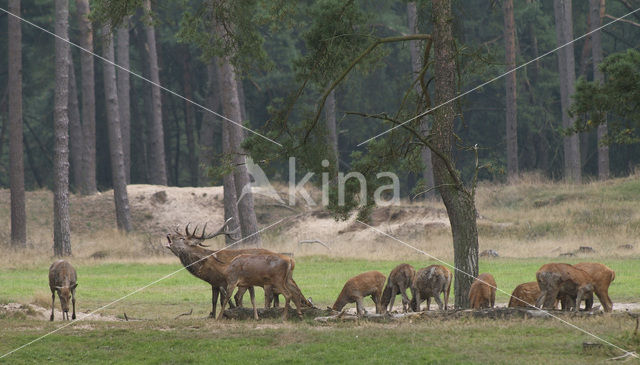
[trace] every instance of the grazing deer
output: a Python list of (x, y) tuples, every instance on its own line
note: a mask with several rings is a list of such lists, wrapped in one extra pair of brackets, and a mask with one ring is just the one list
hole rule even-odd
[[(597, 263), (577, 263), (574, 267), (584, 271), (589, 274), (593, 280), (595, 293), (603, 307), (604, 312), (612, 312), (613, 304), (608, 292), (608, 288), (615, 278), (615, 272), (603, 264)], [(593, 297), (586, 297), (586, 310), (591, 310), (593, 303)]]
[[(223, 296), (219, 293), (226, 288), (227, 283), (223, 271), (224, 267), (229, 263), (237, 256), (243, 254), (274, 254), (273, 252), (262, 249), (240, 249), (236, 250), (226, 249), (217, 252), (206, 249), (203, 241), (223, 234), (229, 236), (233, 235), (239, 230), (229, 231), (228, 226), (229, 218), (219, 230), (214, 233), (206, 234), (206, 224), (201, 233), (197, 235), (197, 226), (193, 232), (189, 232), (189, 224), (185, 228), (185, 232), (183, 233), (176, 230), (166, 236), (168, 241), (164, 246), (170, 249), (180, 260), (190, 273), (202, 280), (208, 282), (212, 288), (212, 310), (209, 317), (216, 318), (216, 309), (219, 295), (222, 304)], [(292, 258), (286, 257), (292, 261), (292, 268), (295, 264)], [(299, 295), (303, 296), (298, 288)]]
[(389, 275), (388, 279), (381, 298), (383, 308), (387, 311), (387, 305), (389, 313), (392, 311), (395, 298), (398, 294), (402, 294), (402, 300), (403, 312), (407, 312), (408, 307), (410, 303), (406, 293), (406, 290), (411, 287), (416, 274), (415, 269), (411, 265), (403, 263), (394, 268)]
[(535, 306), (536, 301), (539, 296), (541, 292), (537, 282), (529, 282), (518, 285), (514, 290), (511, 295), (508, 307), (531, 307)]
[(363, 298), (370, 295), (376, 307), (376, 313), (380, 314), (384, 313), (381, 298), (386, 279), (384, 275), (377, 271), (370, 271), (358, 275), (349, 279), (345, 284), (337, 299), (331, 308), (333, 311), (341, 311), (346, 304), (356, 302), (357, 314), (362, 315), (366, 312), (364, 308)]
[(579, 305), (584, 298), (592, 295), (594, 290), (594, 285), (593, 280), (588, 273), (571, 265), (564, 263), (550, 263), (542, 266), (536, 273), (536, 279), (541, 291), (540, 295), (536, 302), (536, 306), (540, 308), (551, 309), (555, 308), (556, 299), (561, 299), (563, 303), (563, 310), (569, 310), (572, 306), (576, 312), (579, 310)]
[(497, 285), (493, 276), (488, 273), (483, 273), (478, 276), (471, 285), (469, 296), (470, 304), (472, 309), (489, 308), (493, 308), (495, 304), (495, 294)]
[(244, 254), (236, 256), (223, 270), (227, 282), (225, 299), (221, 305), (221, 311), (218, 316), (218, 320), (222, 318), (224, 311), (225, 305), (231, 297), (233, 290), (237, 287), (241, 287), (245, 288), (249, 291), (255, 319), (259, 319), (255, 302), (254, 286), (264, 287), (268, 285), (272, 288), (273, 292), (281, 294), (285, 297), (285, 305), (283, 315), (283, 320), (287, 319), (290, 300), (293, 299), (299, 317), (302, 318), (300, 297), (292, 294), (293, 289), (292, 272), (292, 264), (290, 260), (285, 260), (277, 254), (266, 254)]
[[(438, 305), (440, 310), (447, 310), (452, 278), (451, 272), (445, 267), (441, 265), (432, 265), (421, 269), (416, 273), (411, 288), (412, 296), (411, 307), (414, 312), (419, 312), (421, 303), (426, 299), (427, 303), (426, 310), (430, 310), (431, 298), (433, 297)], [(444, 305), (440, 298), (442, 292), (444, 295)]]
[(59, 297), (64, 320), (66, 314), (66, 320), (69, 320), (69, 299), (71, 298), (73, 308), (72, 319), (76, 320), (75, 305), (75, 290), (77, 286), (77, 275), (75, 269), (66, 261), (62, 260), (58, 260), (51, 265), (49, 271), (49, 284), (52, 295), (52, 301), (50, 321), (54, 321), (54, 310), (55, 294), (57, 291)]

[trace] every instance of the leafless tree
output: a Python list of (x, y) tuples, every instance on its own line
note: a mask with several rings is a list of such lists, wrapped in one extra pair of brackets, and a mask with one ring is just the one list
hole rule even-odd
[[(103, 65), (103, 72), (105, 92), (110, 155), (115, 207), (116, 211), (117, 225), (118, 229), (128, 232), (131, 230), (131, 222), (127, 188), (120, 123), (120, 112), (116, 83), (116, 73), (113, 64), (105, 62)], [(107, 60), (114, 61), (114, 54), (113, 35), (110, 28), (106, 26), (102, 29), (103, 38), (103, 55)]]
[[(22, 100), (22, 37), (20, 20), (12, 16), (8, 16), (8, 59), (9, 135), (10, 183), (11, 207), (11, 243), (16, 247), (26, 247), (26, 217), (24, 179)], [(20, 16), (20, 0), (9, 0), (8, 6), (9, 12)]]
[[(70, 51), (68, 43), (56, 37), (55, 44), (55, 70), (54, 115), (54, 133), (55, 137), (54, 150), (54, 256), (71, 256), (69, 204), (69, 154), (68, 131), (69, 122), (68, 109)], [(68, 0), (55, 0), (55, 34), (64, 39), (68, 39), (68, 11), (69, 7)]]
[[(573, 38), (572, 4), (571, 0), (554, 0), (554, 9), (556, 28), (557, 41), (558, 45), (569, 44), (561, 48), (558, 52), (558, 58), (560, 82), (561, 93), (562, 125), (565, 128), (571, 127), (574, 123), (574, 119), (569, 116), (568, 111), (571, 101), (570, 97), (575, 91), (575, 68), (574, 47), (572, 42)], [(564, 161), (565, 179), (577, 183), (581, 183), (581, 169), (579, 136), (576, 134), (564, 137)]]

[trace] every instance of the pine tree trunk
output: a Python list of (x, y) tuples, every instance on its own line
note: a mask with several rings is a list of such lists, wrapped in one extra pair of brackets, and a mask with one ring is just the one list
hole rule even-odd
[[(162, 113), (161, 90), (159, 86), (151, 85), (152, 93), (152, 126), (149, 136), (149, 141), (150, 149), (148, 152), (148, 156), (150, 164), (149, 172), (150, 178), (150, 183), (158, 185), (167, 185), (167, 174), (165, 158), (164, 135), (162, 117)], [(160, 85), (158, 61), (156, 43), (155, 30), (153, 26), (147, 23), (145, 27), (148, 51), (150, 76), (151, 81), (157, 85)], [(143, 5), (147, 14), (151, 17), (151, 5), (150, 0), (144, 0)]]
[[(454, 263), (456, 268), (454, 289), (455, 297), (455, 307), (460, 308), (469, 308), (469, 289), (474, 279), (478, 274), (478, 240), (475, 204), (472, 195), (455, 182), (455, 177), (450, 174), (443, 159), (432, 153), (432, 161), (435, 181), (449, 216), (453, 238), (454, 256)], [(434, 50), (435, 104), (439, 105), (455, 97), (455, 76), (456, 72), (451, 21), (451, 5), (450, 0), (432, 0)], [(435, 110), (432, 128), (433, 141), (435, 148), (440, 151), (453, 163), (452, 150), (453, 124), (455, 116), (454, 103), (449, 103)]]
[[(82, 96), (82, 123), (83, 143), (84, 151), (82, 155), (83, 176), (83, 182), (80, 187), (81, 193), (85, 195), (95, 194), (97, 191), (96, 176), (96, 141), (95, 118), (95, 92), (94, 69), (94, 56), (86, 52), (81, 52)], [(91, 22), (88, 18), (90, 10), (88, 0), (76, 0), (77, 17), (79, 18), (80, 46), (91, 52), (93, 51), (93, 30)]]
[(84, 147), (82, 127), (78, 102), (78, 96), (76, 80), (72, 54), (69, 57), (70, 62), (69, 73), (69, 126), (70, 146), (71, 168), (73, 179), (73, 185), (76, 190), (80, 192), (83, 181), (83, 159)]
[[(118, 230), (129, 232), (131, 229), (131, 223), (129, 204), (127, 190), (125, 169), (120, 122), (120, 112), (116, 83), (116, 73), (115, 68), (112, 64), (104, 63), (103, 68), (107, 121), (112, 177), (117, 224)], [(113, 35), (108, 27), (103, 27), (103, 57), (110, 61), (114, 61), (114, 54)]]
[[(197, 186), (198, 182), (198, 169), (196, 153), (196, 144), (194, 135), (195, 123), (195, 117), (193, 105), (190, 102), (184, 101), (185, 115), (185, 130), (187, 142), (188, 154), (188, 163), (187, 163), (190, 174), (190, 186)], [(190, 57), (187, 46), (185, 47), (183, 57), (183, 77), (185, 97), (190, 100), (193, 100), (193, 95)]]
[[(246, 153), (241, 146), (243, 139), (243, 129), (237, 125), (223, 120), (223, 128), (228, 128), (229, 150), (232, 157), (234, 168), (233, 178), (236, 189), (236, 193), (238, 197), (237, 204), (241, 230), (243, 238), (252, 236), (243, 242), (249, 244), (254, 244), (258, 247), (262, 246), (261, 239), (259, 234), (255, 234), (258, 230), (257, 221), (254, 209), (254, 201), (249, 176), (246, 165)], [(236, 122), (241, 123), (241, 107), (238, 92), (238, 84), (235, 70), (230, 61), (230, 57), (226, 56), (219, 59), (220, 67), (221, 90), (224, 90), (223, 96), (222, 107), (224, 115)], [(224, 26), (217, 24), (216, 30), (221, 38), (225, 38), (226, 30)]]
[[(126, 179), (126, 183), (129, 184), (131, 180), (130, 176), (131, 166), (131, 122), (130, 99), (130, 74), (126, 71), (118, 67), (117, 74), (117, 81), (120, 124), (125, 171)], [(127, 70), (130, 70), (129, 42), (129, 20), (127, 17), (117, 31), (117, 64)]]
[[(568, 112), (571, 102), (571, 96), (575, 91), (575, 59), (573, 42), (558, 50), (558, 57), (561, 94), (562, 124), (563, 128), (571, 127), (574, 123), (574, 119), (569, 116)], [(565, 179), (574, 183), (581, 183), (580, 141), (577, 133), (564, 138), (564, 161)], [(573, 40), (573, 36), (572, 7), (571, 0), (554, 0), (554, 10), (556, 26), (557, 40), (558, 46), (563, 45)]]
[[(23, 142), (22, 89), (22, 37), (20, 20), (12, 16), (8, 16), (8, 94), (9, 102), (8, 106), (9, 124), (9, 145), (11, 212), (11, 244), (15, 247), (26, 247), (26, 221), (24, 175)], [(20, 16), (20, 0), (9, 0), (8, 5), (9, 12)]]
[[(431, 150), (427, 147), (423, 147), (421, 153), (421, 157), (423, 165), (423, 179), (427, 190), (435, 186), (432, 163)], [(412, 70), (413, 76), (417, 78), (420, 73), (422, 68), (422, 60), (420, 48), (420, 42), (415, 40), (409, 42)], [(418, 34), (419, 32), (418, 28), (417, 7), (416, 2), (408, 2), (407, 4), (408, 26), (411, 34)], [(429, 132), (428, 117), (423, 117), (421, 123), (421, 132), (426, 136)], [(415, 91), (418, 97), (418, 100), (423, 100), (422, 90), (420, 84), (416, 82), (415, 87)], [(431, 197), (435, 195), (434, 191), (431, 191), (425, 194), (425, 198)]]
[[(69, 118), (68, 114), (69, 86), (70, 46), (66, 41), (55, 38), (55, 66), (56, 72), (55, 77), (56, 83), (54, 97), (54, 133), (55, 137), (53, 166), (54, 172), (54, 256), (71, 256), (69, 202), (69, 153), (68, 134)], [(68, 0), (55, 0), (55, 33), (64, 39), (68, 39), (68, 11), (69, 7)]]
[[(212, 166), (214, 149), (214, 143), (215, 115), (205, 110), (202, 118), (202, 122), (198, 136), (199, 153), (198, 158), (200, 168), (198, 186), (205, 186), (210, 185), (210, 180), (207, 174), (208, 168)], [(207, 73), (208, 77), (206, 105), (210, 110), (217, 111), (220, 105), (219, 95), (216, 91), (217, 87), (216, 66), (212, 63), (207, 64)]]
[(335, 166), (336, 171), (339, 171), (339, 156), (337, 131), (336, 114), (336, 105), (335, 90), (332, 90), (329, 94), (326, 100), (325, 105), (325, 116), (327, 132), (327, 144), (330, 149), (331, 161), (332, 165)]
[[(512, 72), (507, 74), (505, 78), (506, 88), (506, 127), (507, 161), (507, 169), (509, 181), (514, 181), (519, 175), (518, 157), (517, 124), (517, 99), (516, 72)], [(516, 59), (515, 34), (515, 29), (513, 7), (513, 0), (506, 0), (503, 3), (504, 19), (505, 57), (505, 64), (507, 71), (515, 68)]]
[[(610, 175), (609, 160), (609, 146), (601, 144), (607, 133), (607, 125), (606, 121), (599, 125), (597, 131), (598, 153), (598, 176), (600, 180), (604, 180), (608, 179)], [(595, 31), (591, 36), (592, 45), (593, 71), (593, 78), (595, 82), (604, 83), (604, 76), (598, 67), (603, 59), (602, 43), (600, 31)], [(591, 30), (598, 29), (601, 25), (605, 7), (605, 0), (590, 0), (590, 18)]]

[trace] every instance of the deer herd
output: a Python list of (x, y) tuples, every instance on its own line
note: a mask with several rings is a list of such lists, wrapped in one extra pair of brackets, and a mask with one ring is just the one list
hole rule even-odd
[[(198, 235), (198, 226), (191, 232), (188, 224), (182, 232), (177, 229), (166, 235), (167, 242), (163, 245), (177, 256), (186, 269), (193, 275), (211, 285), (212, 293), (212, 308), (209, 317), (216, 317), (216, 307), (219, 300), (221, 309), (216, 318), (222, 319), (226, 305), (233, 307), (232, 295), (236, 287), (235, 306), (242, 306), (242, 296), (249, 290), (254, 319), (258, 319), (254, 289), (257, 285), (265, 291), (265, 308), (278, 307), (278, 295), (282, 295), (285, 300), (283, 319), (287, 318), (291, 300), (295, 304), (297, 315), (302, 319), (302, 307), (313, 307), (313, 303), (305, 297), (293, 278), (295, 262), (292, 257), (263, 249), (226, 249), (211, 251), (203, 242), (208, 239), (221, 235), (233, 237), (238, 230), (228, 230), (228, 219), (219, 230), (206, 234), (206, 223)], [(380, 271), (368, 271), (353, 277), (347, 281), (330, 310), (340, 312), (348, 303), (356, 303), (357, 315), (366, 314), (363, 299), (368, 296), (374, 301), (376, 314), (384, 314), (392, 311), (396, 296), (401, 294), (403, 312), (421, 312), (421, 303), (426, 300), (426, 311), (430, 310), (431, 298), (435, 300), (440, 310), (447, 310), (452, 279), (452, 272), (443, 265), (432, 265), (416, 271), (411, 265), (403, 263), (394, 268), (387, 279)], [(520, 284), (513, 290), (508, 307), (534, 307), (548, 309), (556, 309), (560, 303), (562, 310), (579, 310), (584, 299), (586, 311), (592, 309), (594, 292), (600, 301), (605, 312), (611, 312), (613, 304), (608, 294), (609, 285), (615, 278), (615, 272), (601, 263), (583, 263), (572, 265), (561, 263), (551, 263), (542, 266), (536, 273), (536, 281)], [(76, 319), (75, 306), (75, 290), (78, 285), (76, 271), (67, 261), (59, 260), (52, 264), (49, 271), (49, 284), (52, 294), (52, 309), (50, 320), (54, 319), (55, 293), (59, 297), (64, 319), (69, 319), (69, 299), (73, 306), (72, 319)], [(471, 286), (468, 299), (472, 309), (494, 308), (497, 284), (491, 273), (478, 274)], [(411, 291), (412, 299), (407, 296), (407, 288)]]

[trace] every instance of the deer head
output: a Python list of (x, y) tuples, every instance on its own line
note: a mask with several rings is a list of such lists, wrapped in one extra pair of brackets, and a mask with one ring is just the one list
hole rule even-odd
[(205, 240), (221, 235), (225, 235), (234, 239), (234, 235), (239, 231), (239, 227), (231, 231), (228, 226), (229, 222), (234, 218), (229, 218), (224, 223), (216, 232), (206, 234), (206, 228), (207, 224), (206, 222), (200, 234), (197, 234), (198, 226), (195, 227), (193, 231), (189, 231), (190, 222), (187, 224), (183, 233), (176, 228), (174, 229), (174, 233), (170, 233), (166, 236), (168, 241), (164, 246), (174, 251), (174, 249), (183, 249), (189, 246), (194, 247), (192, 246), (208, 247), (202, 243)]

